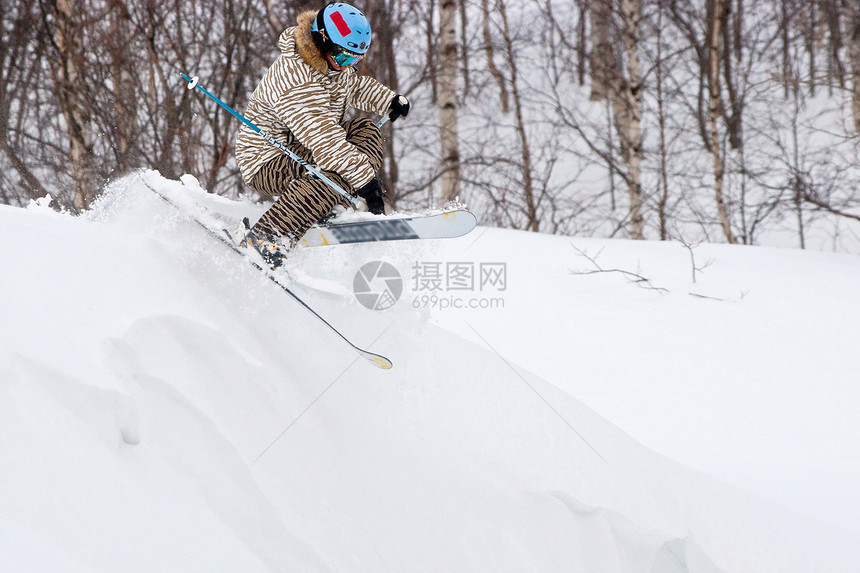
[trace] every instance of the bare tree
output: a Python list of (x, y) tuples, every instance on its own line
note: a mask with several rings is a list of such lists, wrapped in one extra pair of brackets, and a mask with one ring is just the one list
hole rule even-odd
[(617, 80), (620, 63), (614, 46), (613, 19), (613, 10), (614, 0), (598, 0), (590, 5), (592, 47), (590, 60), (591, 76), (591, 101), (602, 101), (609, 96), (612, 84)]
[[(594, 3), (591, 8), (593, 29), (592, 78), (591, 101), (599, 101), (607, 97), (611, 105), (612, 116), (625, 169), (618, 172), (623, 177), (627, 187), (629, 200), (628, 215), (630, 238), (644, 239), (642, 178), (643, 144), (641, 124), (643, 79), (640, 67), (640, 53), (642, 6), (640, 0), (621, 0), (617, 16), (614, 0), (606, 0)], [(622, 46), (619, 52), (616, 45)]]
[(495, 53), (491, 23), (490, 15), (489, 0), (482, 0), (481, 6), (482, 16), (482, 34), (488, 70), (495, 81), (499, 89), (501, 106), (501, 111), (505, 114), (509, 112), (509, 96), (505, 78), (495, 63)]
[[(364, 12), (372, 23), (373, 29), (373, 48), (362, 62), (360, 72), (371, 75), (395, 91), (400, 92), (400, 82), (396, 62), (396, 43), (399, 36), (404, 14), (397, 11), (397, 3), (389, 0), (375, 0), (368, 3)], [(385, 161), (379, 175), (392, 203), (396, 207), (402, 193), (399, 187), (400, 176), (398, 167), (396, 137), (385, 137), (384, 142)], [(385, 128), (393, 133), (398, 129), (396, 125), (392, 124)]]
[(710, 100), (710, 108), (708, 118), (708, 123), (710, 138), (708, 143), (713, 162), (714, 191), (718, 215), (724, 235), (729, 243), (736, 243), (724, 195), (724, 181), (725, 167), (720, 136), (719, 123), (723, 110), (720, 76), (721, 44), (722, 32), (728, 13), (728, 8), (725, 0), (708, 0), (707, 6), (708, 28), (708, 43), (709, 57), (708, 80)]
[(513, 99), (516, 122), (515, 129), (519, 140), (519, 144), (522, 160), (522, 171), (523, 191), (525, 202), (525, 212), (527, 219), (527, 229), (537, 232), (540, 226), (539, 207), (540, 198), (538, 195), (533, 174), (532, 151), (527, 131), (522, 99), (519, 88), (519, 73), (516, 55), (514, 51), (512, 34), (508, 18), (507, 9), (504, 0), (498, 0), (499, 13), (502, 24), (503, 40), (511, 76), (511, 94)]
[(40, 18), (37, 7), (27, 0), (16, 0), (12, 2), (3, 2), (0, 11), (3, 21), (3, 32), (0, 36), (0, 156), (4, 161), (6, 168), (0, 170), (0, 189), (4, 203), (17, 203), (22, 200), (44, 197), (48, 192), (31, 157), (39, 152), (39, 143), (28, 137), (26, 126), (34, 124), (40, 127), (33, 115), (38, 99), (38, 88), (43, 79), (39, 63), (42, 56), (39, 44)]
[(663, 0), (658, 0), (657, 13), (657, 19), (655, 23), (656, 51), (654, 67), (655, 75), (655, 94), (657, 105), (657, 120), (659, 131), (659, 182), (660, 192), (657, 207), (659, 226), (660, 239), (664, 241), (671, 239), (668, 223), (669, 185), (668, 168), (667, 133), (665, 102), (665, 83), (664, 79), (666, 63), (664, 59), (664, 45), (663, 38), (664, 26), (663, 21), (665, 8)]
[(440, 7), (440, 58), (438, 72), (438, 98), (442, 167), (442, 198), (446, 201), (452, 200), (460, 195), (460, 163), (459, 140), (457, 111), (458, 107), (458, 89), (457, 82), (459, 65), (456, 22), (458, 13), (456, 0), (442, 0)]
[(644, 232), (642, 184), (643, 139), (641, 126), (642, 116), (642, 98), (643, 80), (640, 69), (640, 40), (641, 0), (622, 0), (620, 19), (621, 23), (621, 34), (626, 64), (626, 73), (617, 78), (613, 88), (612, 100), (615, 120), (623, 158), (628, 169), (625, 178), (628, 189), (629, 203), (630, 235), (632, 239), (644, 239)]
[(855, 2), (847, 2), (847, 21), (850, 65), (852, 74), (852, 114), (855, 133), (860, 134), (860, 6)]
[(44, 31), (50, 56), (49, 60), (55, 93), (66, 124), (66, 135), (69, 145), (70, 168), (74, 184), (74, 207), (79, 211), (86, 209), (96, 194), (92, 170), (93, 150), (94, 146), (90, 110), (85, 99), (84, 86), (81, 82), (81, 69), (84, 63), (82, 42), (84, 30), (83, 19), (84, 12), (70, 0), (39, 0), (42, 10)]

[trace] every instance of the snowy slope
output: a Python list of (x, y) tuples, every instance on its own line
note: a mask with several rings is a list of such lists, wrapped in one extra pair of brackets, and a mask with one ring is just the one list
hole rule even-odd
[[(692, 249), (696, 267), (704, 267), (693, 283), (691, 253), (680, 243), (640, 243), (559, 238), (491, 229), (468, 250), (474, 260), (510, 259), (510, 287), (504, 311), (438, 312), (440, 324), (479, 343), (473, 328), (507, 359), (522, 365), (580, 400), (653, 449), (717, 477), (809, 515), (860, 533), (860, 420), (860, 298), (860, 257), (818, 252), (705, 244)], [(583, 253), (595, 259), (600, 268), (627, 270), (651, 280), (638, 286), (619, 273), (580, 274), (597, 268)], [(530, 329), (524, 340), (511, 325)], [(541, 253), (542, 263), (532, 263), (528, 253)]]
[[(857, 259), (778, 251), (700, 247), (704, 258), (719, 255), (694, 288), (721, 301), (694, 297), (678, 246), (574, 240), (608, 269), (642, 260), (663, 294), (628, 283), (619, 273), (571, 274), (592, 264), (571, 250), (570, 239), (484, 229), (448, 242), (363, 245), (301, 250), (289, 261), (298, 292), (356, 342), (393, 358), (395, 369), (382, 372), (360, 359), (292, 301), (148, 191), (134, 175), (118, 183), (94, 212), (77, 219), (37, 206), (25, 210), (0, 206), (3, 317), (0, 336), (0, 556), (3, 571), (444, 571), (852, 571), (859, 560), (857, 538), (675, 462), (664, 454), (701, 466), (744, 466), (721, 450), (744, 434), (761, 448), (781, 446), (769, 456), (806, 463), (792, 478), (841, 465), (843, 481), (857, 470), (857, 421), (843, 414), (855, 406), (856, 338), (851, 338)], [(436, 290), (436, 301), (502, 299), (504, 307), (457, 310), (421, 307), (433, 291), (419, 288), (437, 262), (440, 268), (506, 264), (506, 285)], [(361, 264), (382, 259), (400, 268), (406, 287), (399, 303), (386, 311), (369, 311), (350, 296), (351, 281)], [(163, 190), (234, 216), (260, 208), (199, 195), (193, 179), (170, 183), (149, 172), (145, 177)], [(857, 498), (839, 481), (812, 509), (826, 509), (837, 495), (849, 507)], [(731, 407), (740, 389), (748, 389), (741, 419)], [(723, 436), (723, 441), (705, 441), (690, 422)], [(803, 422), (798, 429), (779, 422), (787, 409)], [(824, 288), (811, 304), (806, 287)], [(808, 343), (830, 333), (826, 347)]]

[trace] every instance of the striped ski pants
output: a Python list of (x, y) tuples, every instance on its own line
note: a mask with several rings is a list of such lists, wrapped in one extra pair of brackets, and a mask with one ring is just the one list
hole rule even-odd
[[(265, 164), (254, 177), (252, 187), (265, 197), (280, 196), (277, 200), (252, 228), (254, 232), (287, 239), (292, 247), (309, 228), (326, 216), (336, 205), (353, 206), (348, 200), (321, 180), (313, 176), (302, 166), (284, 154)], [(378, 172), (383, 161), (383, 145), (381, 133), (372, 120), (365, 118), (354, 118), (344, 126), (347, 134), (346, 139), (362, 153), (368, 157), (374, 170)], [(356, 191), (345, 179), (336, 173), (325, 171), (324, 175), (354, 196)], [(296, 143), (290, 149), (309, 164), (314, 162), (308, 149)]]

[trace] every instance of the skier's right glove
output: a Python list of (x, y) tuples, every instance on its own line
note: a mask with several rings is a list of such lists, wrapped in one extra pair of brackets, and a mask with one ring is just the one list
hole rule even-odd
[(384, 193), (382, 189), (381, 184), (378, 178), (373, 178), (372, 180), (360, 188), (355, 191), (361, 197), (365, 199), (370, 212), (377, 215), (384, 214), (384, 203), (383, 201)]
[(392, 100), (389, 107), (389, 119), (393, 122), (400, 117), (405, 117), (408, 115), (410, 108), (410, 102), (405, 96), (398, 94)]

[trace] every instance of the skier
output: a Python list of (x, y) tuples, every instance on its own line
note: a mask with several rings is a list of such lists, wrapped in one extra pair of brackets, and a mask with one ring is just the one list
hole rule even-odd
[[(370, 213), (384, 214), (384, 191), (376, 175), (382, 164), (383, 152), (381, 133), (374, 122), (366, 118), (344, 119), (349, 107), (381, 115), (388, 114), (391, 120), (407, 116), (411, 105), (407, 99), (368, 76), (360, 76), (354, 67), (363, 57), (372, 43), (371, 27), (364, 14), (349, 4), (332, 2), (318, 11), (306, 11), (298, 17), (297, 25), (284, 31), (279, 40), (281, 54), (268, 70), (251, 96), (245, 115), (264, 132), (283, 143), (305, 161), (315, 165), (327, 177), (348, 192), (364, 199)], [(280, 196), (253, 227), (243, 232), (243, 244), (257, 248), (271, 266), (280, 266), (283, 256), (276, 241), (282, 237), (291, 248), (310, 227), (325, 217), (337, 205), (352, 206), (351, 202), (266, 141), (260, 134), (244, 125), (240, 129), (235, 147), (236, 158), (245, 183), (266, 197)]]

